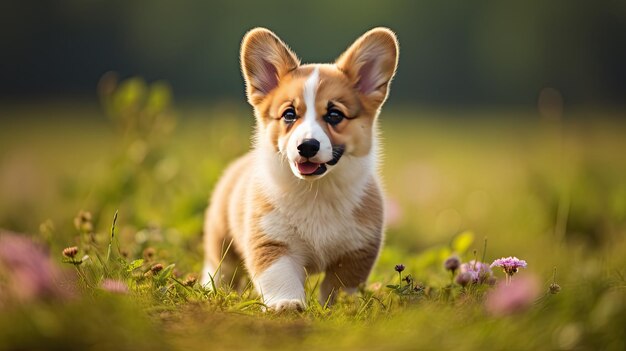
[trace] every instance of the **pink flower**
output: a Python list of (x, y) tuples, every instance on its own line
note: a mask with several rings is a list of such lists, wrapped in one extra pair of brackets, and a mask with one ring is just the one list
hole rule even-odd
[(527, 264), (525, 260), (521, 260), (516, 257), (509, 257), (505, 258), (497, 259), (492, 263), (490, 267), (498, 266), (496, 267), (502, 267), (507, 276), (511, 276), (518, 272), (518, 268), (526, 268)]
[(455, 254), (444, 261), (444, 267), (445, 269), (451, 271), (453, 275), (458, 268), (459, 268), (461, 263), (459, 258)]
[(102, 282), (101, 286), (103, 290), (113, 293), (122, 294), (127, 294), (129, 290), (127, 285), (124, 282), (117, 280), (107, 278)]
[(531, 306), (539, 295), (540, 291), (538, 280), (533, 276), (523, 276), (507, 284), (497, 284), (495, 288), (487, 294), (485, 302), (485, 307), (488, 313), (498, 316), (508, 315), (525, 310)]
[(403, 211), (401, 206), (398, 201), (393, 198), (387, 197), (385, 200), (385, 222), (388, 227), (396, 227), (402, 222), (403, 216)]
[(461, 264), (460, 269), (460, 273), (467, 273), (471, 279), (471, 283), (483, 283), (487, 281), (493, 274), (491, 269), (489, 265), (485, 263), (474, 260), (466, 263)]
[[(2, 299), (15, 299), (19, 301), (30, 301), (35, 299), (64, 298), (72, 295), (71, 282), (62, 280), (67, 279), (57, 267), (53, 264), (44, 248), (36, 244), (28, 237), (6, 232), (0, 234), (0, 277), (4, 277), (6, 288), (3, 295)], [(63, 283), (68, 284), (64, 288)]]
[(467, 272), (462, 272), (456, 276), (455, 281), (455, 282), (463, 287), (465, 287), (469, 284), (474, 282), (473, 275)]

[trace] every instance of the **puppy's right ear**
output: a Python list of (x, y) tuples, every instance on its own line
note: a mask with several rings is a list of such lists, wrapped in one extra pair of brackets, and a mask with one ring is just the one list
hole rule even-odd
[(297, 68), (300, 63), (295, 54), (290, 50), (286, 44), (277, 37), (274, 33), (267, 29), (263, 28), (255, 28), (250, 31), (244, 36), (241, 47), (241, 61), (242, 71), (246, 84), (248, 100), (253, 105), (260, 103), (270, 91), (272, 91), (278, 85), (279, 79), (287, 73)]

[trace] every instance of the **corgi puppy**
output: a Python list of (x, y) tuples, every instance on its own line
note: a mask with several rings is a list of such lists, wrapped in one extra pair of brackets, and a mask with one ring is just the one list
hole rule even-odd
[(305, 308), (305, 276), (324, 271), (325, 277), (321, 285), (320, 304), (331, 303), (340, 288), (352, 293), (366, 280), (378, 256), (383, 238), (384, 216), (383, 196), (377, 171), (379, 149), (377, 121), (380, 110), (388, 95), (389, 87), (398, 63), (398, 44), (395, 34), (387, 28), (375, 28), (362, 35), (333, 64), (302, 64), (288, 46), (272, 32), (263, 28), (256, 28), (246, 33), (241, 46), (241, 66), (249, 102), (255, 111), (256, 129), (252, 150), (229, 166), (214, 190), (205, 218), (204, 239), (205, 258), (201, 284), (208, 288), (214, 287), (224, 279), (229, 282), (237, 264), (242, 261), (256, 289), (270, 310), (301, 310)]

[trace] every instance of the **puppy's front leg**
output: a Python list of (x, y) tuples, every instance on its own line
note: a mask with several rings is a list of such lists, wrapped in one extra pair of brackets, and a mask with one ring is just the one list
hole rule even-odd
[(283, 255), (275, 260), (262, 270), (256, 273), (254, 281), (256, 289), (262, 297), (264, 302), (270, 309), (275, 311), (292, 310), (302, 311), (305, 307), (305, 293), (304, 288), (305, 272), (303, 266), (294, 258), (288, 255)]

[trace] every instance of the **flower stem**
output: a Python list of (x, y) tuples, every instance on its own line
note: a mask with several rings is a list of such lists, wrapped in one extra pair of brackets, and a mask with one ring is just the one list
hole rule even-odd
[(482, 262), (485, 262), (486, 253), (487, 245), (487, 237), (485, 237), (484, 240), (484, 244), (482, 258)]

